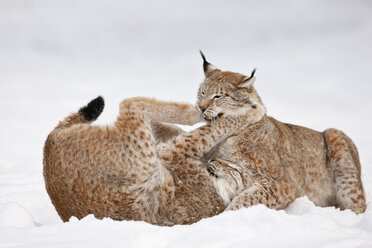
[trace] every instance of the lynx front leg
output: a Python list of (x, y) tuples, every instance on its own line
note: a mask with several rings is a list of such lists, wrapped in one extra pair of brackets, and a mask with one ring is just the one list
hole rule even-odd
[(234, 198), (232, 200), (224, 211), (231, 210), (237, 210), (243, 207), (248, 207), (259, 204), (263, 204), (270, 208), (281, 209), (285, 207), (295, 199), (294, 187), (291, 185), (275, 183), (276, 182), (269, 182), (269, 180), (260, 180), (260, 182), (257, 182), (247, 189), (243, 191)]
[(189, 133), (183, 133), (168, 142), (159, 144), (157, 148), (158, 150), (158, 156), (162, 159), (172, 164), (174, 163), (178, 163), (186, 158), (190, 157), (199, 159), (208, 151), (213, 147), (230, 136), (237, 132), (237, 128), (238, 130), (242, 124), (237, 120), (226, 118), (222, 118), (222, 119), (206, 125), (199, 128)]

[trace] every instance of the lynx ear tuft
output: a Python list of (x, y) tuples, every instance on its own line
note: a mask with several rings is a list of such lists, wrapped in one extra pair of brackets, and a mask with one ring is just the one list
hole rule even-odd
[(254, 68), (251, 73), (251, 76), (249, 77), (253, 77), (254, 76), (256, 72), (256, 68)]
[(215, 66), (207, 61), (204, 55), (201, 50), (199, 50), (202, 58), (203, 60), (203, 68), (205, 76), (208, 77), (213, 71), (218, 70)]
[(251, 76), (244, 77), (242, 81), (236, 86), (239, 88), (245, 88), (250, 89), (253, 85), (256, 80), (256, 77), (254, 76), (256, 71), (256, 68), (254, 68), (251, 74)]

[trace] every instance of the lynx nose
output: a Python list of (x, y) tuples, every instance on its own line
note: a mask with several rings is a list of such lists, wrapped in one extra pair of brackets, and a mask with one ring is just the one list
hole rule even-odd
[(204, 104), (200, 104), (199, 107), (202, 113), (206, 112), (205, 111), (208, 107), (208, 105)]

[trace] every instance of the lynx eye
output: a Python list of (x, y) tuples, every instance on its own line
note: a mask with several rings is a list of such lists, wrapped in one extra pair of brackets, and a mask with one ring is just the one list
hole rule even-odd
[(203, 95), (204, 97), (205, 92), (203, 91), (201, 91), (201, 95)]
[(223, 97), (220, 95), (216, 95), (212, 98), (215, 99), (217, 99)]

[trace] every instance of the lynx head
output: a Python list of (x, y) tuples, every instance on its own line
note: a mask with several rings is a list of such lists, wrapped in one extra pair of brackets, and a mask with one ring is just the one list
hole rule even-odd
[(246, 187), (246, 182), (244, 173), (244, 169), (240, 165), (228, 162), (218, 158), (214, 158), (216, 159), (209, 160), (207, 164), (207, 170), (211, 176), (215, 179), (213, 181), (218, 194), (219, 194), (226, 204), (227, 204), (240, 192)]
[(203, 61), (203, 66), (205, 78), (199, 89), (197, 104), (205, 119), (208, 121), (224, 116), (238, 116), (245, 115), (253, 111), (259, 111), (263, 113), (262, 117), (265, 112), (264, 106), (259, 96), (253, 86), (256, 79), (255, 74), (255, 68), (249, 77), (241, 74), (228, 71), (222, 71), (217, 68), (206, 60), (204, 54), (200, 51)]

